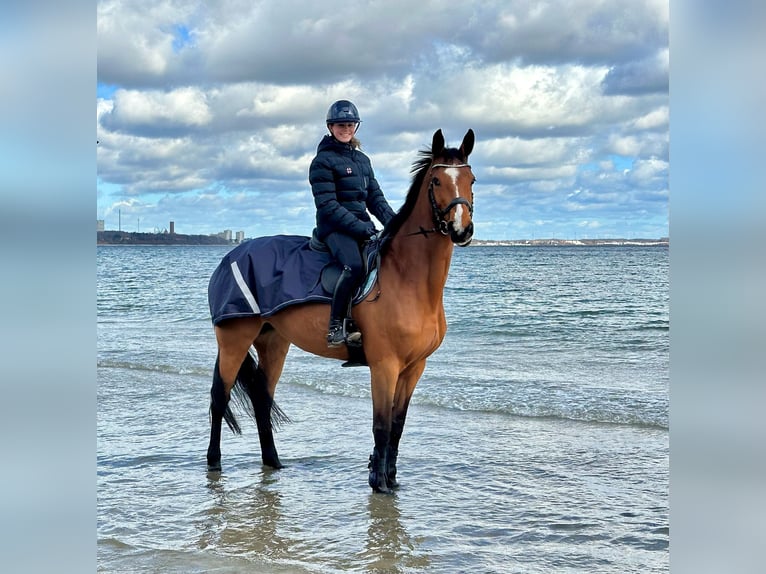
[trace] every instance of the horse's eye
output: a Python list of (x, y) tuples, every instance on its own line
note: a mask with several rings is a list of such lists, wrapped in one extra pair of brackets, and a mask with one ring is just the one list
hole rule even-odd
[(439, 179), (435, 177), (434, 177), (432, 181), (432, 184), (435, 186), (439, 186), (441, 185)]

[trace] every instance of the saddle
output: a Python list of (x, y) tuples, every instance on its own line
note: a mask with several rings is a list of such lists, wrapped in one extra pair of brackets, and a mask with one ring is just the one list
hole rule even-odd
[[(380, 247), (383, 241), (377, 236), (365, 242), (362, 254), (364, 266), (364, 277), (352, 299), (352, 306), (362, 302), (370, 292), (376, 281), (379, 264)], [(323, 290), (332, 295), (343, 268), (339, 262), (333, 260), (324, 267), (320, 274), (320, 282)], [(318, 239), (314, 229), (308, 246), (315, 251), (329, 254), (329, 250), (326, 244)]]

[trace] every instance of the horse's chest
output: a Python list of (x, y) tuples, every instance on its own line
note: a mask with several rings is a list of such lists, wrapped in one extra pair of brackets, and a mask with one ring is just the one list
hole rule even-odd
[(413, 341), (412, 348), (418, 348), (424, 356), (428, 356), (438, 349), (442, 342), (446, 333), (446, 323), (442, 317), (436, 317), (429, 321), (423, 321), (417, 337), (417, 341)]

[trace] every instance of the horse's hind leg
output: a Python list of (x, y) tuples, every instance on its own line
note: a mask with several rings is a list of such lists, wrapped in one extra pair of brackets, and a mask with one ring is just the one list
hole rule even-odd
[(252, 402), (258, 429), (263, 464), (275, 468), (282, 468), (274, 442), (273, 431), (273, 422), (283, 416), (274, 402), (275, 389), (281, 375), (290, 343), (267, 324), (253, 344), (259, 357), (257, 366), (248, 355), (246, 362), (250, 359), (251, 379), (250, 388), (248, 393)]
[(236, 419), (228, 406), (232, 389), (236, 381), (238, 372), (248, 351), (250, 344), (260, 328), (260, 324), (255, 324), (242, 321), (222, 325), (215, 328), (219, 351), (216, 359), (211, 390), (211, 402), (210, 406), (211, 424), (210, 440), (207, 451), (207, 466), (209, 471), (221, 471), (221, 453), (220, 446), (222, 423), (224, 419), (233, 432), (239, 434), (241, 430)]
[(241, 434), (241, 429), (229, 406), (230, 394), (233, 383), (227, 385), (222, 377), (220, 369), (220, 352), (216, 359), (213, 375), (213, 381), (210, 392), (211, 398), (210, 406), (211, 428), (210, 439), (207, 451), (207, 471), (221, 471), (221, 452), (220, 447), (222, 424), (224, 418), (232, 431), (237, 434)]

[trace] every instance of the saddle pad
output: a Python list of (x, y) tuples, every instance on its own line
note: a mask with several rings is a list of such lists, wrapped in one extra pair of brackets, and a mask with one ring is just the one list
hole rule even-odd
[[(225, 255), (211, 276), (208, 288), (208, 297), (212, 321), (214, 325), (228, 318), (255, 316), (268, 317), (290, 305), (312, 302), (331, 303), (332, 295), (323, 289), (320, 279), (322, 268), (333, 263), (330, 253), (311, 249), (310, 237), (290, 235), (278, 235), (257, 238), (243, 242)], [(363, 287), (355, 298), (356, 302), (369, 291), (374, 283), (374, 277), (368, 276), (363, 283)]]

